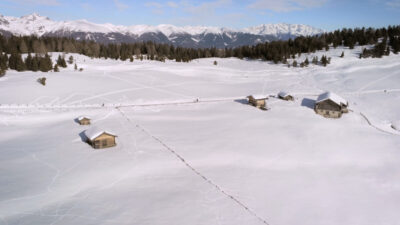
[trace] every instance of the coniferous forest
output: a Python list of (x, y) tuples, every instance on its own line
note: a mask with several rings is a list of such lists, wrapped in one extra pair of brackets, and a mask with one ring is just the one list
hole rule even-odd
[[(188, 62), (194, 59), (212, 57), (221, 57), (219, 58), (232, 57), (254, 59), (259, 59), (276, 63), (287, 63), (290, 58), (295, 59), (297, 55), (314, 52), (320, 50), (329, 50), (330, 47), (345, 46), (351, 49), (357, 45), (362, 46), (372, 45), (372, 48), (364, 48), (360, 54), (360, 58), (375, 57), (380, 57), (388, 55), (392, 52), (396, 55), (400, 50), (400, 26), (391, 26), (379, 29), (367, 28), (344, 29), (322, 34), (317, 36), (301, 37), (284, 41), (276, 41), (268, 42), (252, 46), (244, 46), (232, 49), (202, 48), (198, 49), (178, 47), (170, 45), (147, 42), (128, 44), (123, 43), (119, 44), (102, 44), (91, 41), (78, 41), (70, 38), (58, 37), (14, 36), (5, 37), (0, 35), (0, 76), (4, 75), (7, 69), (13, 69), (19, 71), (41, 71), (45, 72), (67, 66), (65, 59), (60, 56), (54, 66), (48, 52), (54, 52), (77, 53), (96, 58), (109, 58), (117, 60), (143, 60), (143, 59), (163, 61), (167, 59), (179, 62)], [(331, 61), (326, 56), (321, 59), (321, 64), (325, 66)], [(308, 58), (306, 61), (299, 64), (306, 67), (309, 63)], [(28, 52), (28, 56), (24, 58), (20, 55)], [(317, 59), (313, 59), (312, 63), (316, 64)], [(72, 64), (73, 59), (68, 59), (69, 63)], [(293, 61), (293, 66), (297, 66), (297, 62)]]

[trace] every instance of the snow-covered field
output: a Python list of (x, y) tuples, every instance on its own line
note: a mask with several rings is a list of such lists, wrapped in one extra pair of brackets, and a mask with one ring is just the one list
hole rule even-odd
[[(396, 225), (400, 220), (400, 132), (391, 128), (392, 122), (400, 121), (400, 54), (378, 59), (358, 59), (357, 54), (361, 49), (346, 50), (344, 59), (339, 57), (343, 49), (329, 50), (332, 63), (327, 67), (289, 68), (264, 62), (234, 59), (202, 59), (188, 63), (139, 61), (127, 62), (90, 58), (74, 55), (82, 72), (74, 71), (72, 65), (58, 73), (9, 72), (0, 82), (0, 224), (47, 224), (51, 225), (88, 224), (153, 224), (165, 225), (212, 224), (329, 225), (333, 224), (382, 225)], [(96, 151), (82, 141), (83, 131), (89, 127), (76, 124), (75, 119), (82, 115), (90, 116), (94, 125), (112, 130), (118, 135), (116, 147)], [(338, 119), (327, 119), (315, 114), (312, 108), (315, 98), (326, 89), (332, 91), (349, 100), (351, 112)], [(267, 102), (269, 110), (263, 111), (247, 105), (243, 99), (250, 94), (276, 95), (282, 89), (295, 96), (295, 102), (285, 102), (272, 97)], [(42, 87), (36, 80), (45, 75), (48, 84)]]

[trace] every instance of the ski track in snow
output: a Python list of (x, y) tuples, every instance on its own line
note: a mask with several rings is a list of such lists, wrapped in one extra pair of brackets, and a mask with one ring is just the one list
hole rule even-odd
[(59, 101), (59, 103), (60, 105), (75, 97), (76, 96), (82, 95), (83, 96), (91, 96), (91, 94), (85, 93), (74, 93), (70, 95), (63, 99), (64, 100)]
[[(0, 105), (0, 110), (4, 109), (9, 112), (9, 110), (24, 111), (22, 112), (26, 113), (30, 111), (27, 109), (33, 110), (37, 109), (54, 110), (60, 110), (58, 109), (66, 110), (81, 109), (88, 108), (86, 109), (106, 108), (117, 109), (125, 107), (147, 107), (175, 105), (175, 106), (182, 105), (200, 104), (221, 102), (226, 101), (245, 100), (245, 98), (229, 97), (225, 98), (205, 99), (200, 100), (198, 99), (192, 101), (170, 102), (159, 103), (125, 104), (114, 105), (110, 106), (96, 105), (89, 106), (85, 105), (77, 105), (71, 106), (70, 104), (66, 105), (51, 106), (47, 105), (35, 105), (35, 107), (31, 106), (32, 107), (26, 106), (26, 108), (22, 105), (18, 107), (14, 107), (5, 105)], [(377, 93), (386, 91), (387, 92), (400, 92), (400, 89), (390, 89), (386, 90), (370, 90), (366, 91), (346, 92), (342, 93), (343, 95), (366, 94)], [(381, 129), (376, 125), (371, 122), (365, 115), (360, 112), (360, 114), (367, 122), (370, 126), (381, 132), (393, 135), (399, 135), (399, 134), (386, 131)], [(293, 95), (298, 96), (318, 96), (320, 92), (310, 93), (298, 93), (294, 92)], [(112, 110), (110, 113), (103, 118), (97, 120), (104, 120), (112, 114)], [(268, 101), (268, 105), (271, 105), (278, 101)], [(9, 124), (5, 121), (1, 121), (6, 125)], [(80, 139), (75, 139), (78, 141)], [(272, 95), (269, 97), (273, 97)]]
[(101, 121), (106, 119), (110, 117), (111, 115), (115, 113), (115, 108), (113, 108), (109, 111), (111, 112), (109, 112), (104, 116), (100, 118), (93, 120), (91, 121), (96, 122)]
[(383, 77), (370, 82), (367, 84), (361, 87), (358, 91), (360, 92), (377, 83), (388, 78), (392, 77), (393, 75), (397, 75), (396, 72), (397, 71), (393, 71), (392, 73)]
[[(60, 169), (59, 169), (53, 165), (50, 164), (38, 158), (36, 154), (31, 154), (32, 158), (37, 161), (49, 168), (55, 171), (56, 171), (56, 173), (53, 177), (50, 184), (47, 187), (47, 191), (49, 192), (51, 191), (51, 187), (60, 175)], [(24, 153), (28, 154), (27, 152)]]
[(137, 82), (131, 82), (131, 81), (107, 74), (106, 76), (111, 78), (119, 80), (125, 82), (135, 85), (139, 86), (143, 89), (151, 89), (162, 92), (179, 96), (184, 97), (192, 97), (194, 96), (190, 96), (183, 94), (175, 92), (162, 89), (160, 87), (170, 87), (183, 85), (186, 83), (177, 84), (165, 85), (158, 87), (159, 86), (151, 86), (147, 85)]
[(160, 139), (152, 134), (142, 126), (138, 124), (133, 123), (129, 117), (119, 108), (117, 108), (121, 114), (127, 121), (160, 144), (177, 158), (188, 168), (198, 176), (206, 182), (212, 186), (225, 196), (229, 198), (245, 210), (250, 214), (255, 217), (261, 222), (264, 224), (269, 225), (269, 224), (265, 219), (261, 217), (254, 211), (239, 200), (239, 199), (225, 191), (222, 187), (215, 183), (210, 179), (208, 178), (196, 169), (186, 160), (182, 156)]
[(115, 104), (99, 104), (76, 104), (54, 105), (47, 105), (49, 104), (41, 105), (38, 104), (34, 105), (26, 105), (22, 104), (14, 105), (5, 105), (7, 104), (0, 105), (0, 110), (7, 111), (14, 111), (12, 110), (18, 111), (35, 110), (39, 109), (52, 110), (71, 110), (78, 109), (76, 110), (85, 109), (107, 108), (124, 107), (142, 107), (161, 106), (172, 105), (195, 104), (208, 103), (228, 101), (241, 100), (246, 99), (243, 97), (225, 97), (223, 98), (201, 99), (185, 100), (181, 100), (160, 102), (138, 103), (131, 103), (121, 104), (123, 103)]
[[(118, 224), (126, 224), (126, 222), (106, 219), (99, 219), (95, 217), (91, 217), (74, 214), (69, 213), (75, 208), (75, 207), (79, 205), (79, 201), (74, 201), (76, 202), (72, 204), (72, 206), (67, 209), (66, 212), (60, 215), (59, 212), (59, 208), (61, 207), (62, 203), (57, 206), (56, 210), (56, 214), (46, 214), (40, 213), (39, 215), (42, 216), (51, 217), (55, 217), (55, 220), (49, 225), (55, 225), (63, 220), (67, 217), (80, 218), (94, 221), (111, 223)], [(105, 183), (94, 190), (90, 191), (82, 197), (79, 198), (80, 201), (84, 201), (86, 199), (91, 195), (99, 191), (101, 191), (105, 189), (112, 188), (114, 185), (128, 177), (129, 171), (128, 172), (120, 177), (116, 178), (113, 182), (109, 183)], [(88, 159), (84, 159), (79, 162), (68, 169), (63, 174), (67, 173), (76, 167), (80, 164)], [(128, 155), (131, 159), (135, 160), (135, 157), (131, 155), (133, 154), (128, 154)], [(50, 190), (48, 187), (48, 191), (42, 195), (47, 195)], [(28, 215), (37, 215), (39, 214), (33, 213), (31, 214)], [(22, 212), (17, 212), (20, 214), (25, 214)], [(53, 181), (52, 183), (49, 185), (52, 185)]]
[[(131, 88), (114, 91), (112, 91), (96, 95), (93, 95), (87, 98), (82, 99), (78, 100), (69, 103), (67, 104), (71, 105), (84, 102), (90, 100), (96, 99), (102, 97), (116, 94), (133, 91), (148, 89), (153, 89), (159, 91), (163, 89), (158, 89), (161, 87), (170, 87), (183, 85), (186, 83), (181, 83), (183, 84), (173, 84), (169, 85), (157, 86), (152, 87), (143, 85), (142, 87)], [(165, 92), (171, 94), (171, 93), (175, 95), (186, 97), (188, 97), (189, 96), (179, 94), (172, 92), (163, 90), (164, 93)]]
[(382, 129), (377, 126), (371, 122), (369, 118), (364, 114), (361, 112), (358, 113), (362, 116), (361, 117), (365, 119), (365, 120), (368, 124), (370, 126), (381, 132), (386, 133), (384, 134), (396, 135), (400, 136), (400, 133), (393, 133)]

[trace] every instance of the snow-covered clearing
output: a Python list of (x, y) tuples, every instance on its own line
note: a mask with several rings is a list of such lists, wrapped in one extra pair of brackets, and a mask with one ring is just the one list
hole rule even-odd
[[(139, 61), (127, 62), (90, 58), (74, 55), (82, 72), (74, 71), (72, 65), (58, 73), (9, 72), (0, 82), (0, 224), (119, 224), (205, 224), (264, 224), (277, 225), (298, 224), (311, 225), (331, 224), (394, 225), (400, 220), (400, 132), (391, 128), (392, 122), (400, 120), (400, 54), (378, 59), (357, 59), (360, 48), (353, 50), (344, 49), (345, 58), (339, 57), (343, 49), (339, 48), (317, 54), (328, 54), (333, 62), (327, 67), (289, 68), (264, 62), (229, 59), (202, 59), (188, 63)], [(83, 131), (89, 127), (79, 125), (73, 120), (82, 115), (92, 117), (92, 124), (112, 130), (118, 135), (116, 148), (96, 150), (82, 142)], [(351, 112), (338, 119), (327, 119), (315, 114), (312, 108), (316, 96), (326, 90), (333, 91), (349, 101)], [(296, 97), (295, 102), (287, 102), (271, 97), (267, 102), (268, 112), (246, 105), (244, 98), (251, 94), (275, 95), (283, 90)], [(38, 84), (35, 79), (46, 76), (47, 86)], [(218, 60), (218, 66), (213, 65), (213, 60)], [(298, 63), (306, 58), (302, 55)]]

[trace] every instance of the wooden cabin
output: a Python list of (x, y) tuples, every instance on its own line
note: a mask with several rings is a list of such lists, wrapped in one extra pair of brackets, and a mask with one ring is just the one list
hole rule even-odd
[(265, 110), (267, 109), (266, 99), (267, 101), (268, 97), (265, 95), (251, 95), (247, 97), (248, 99), (249, 104), (255, 107)]
[(331, 92), (326, 92), (318, 96), (314, 109), (316, 113), (328, 118), (339, 118), (341, 117), (343, 113), (347, 113), (348, 111), (347, 106), (348, 108), (348, 103), (346, 100), (339, 96)]
[(95, 149), (99, 149), (111, 147), (116, 146), (116, 139), (117, 135), (113, 134), (113, 133), (96, 127), (92, 127), (84, 132), (86, 137), (87, 137), (87, 143), (93, 147)]
[(294, 101), (294, 97), (286, 92), (282, 91), (278, 93), (278, 98), (283, 100), (290, 101)]
[(90, 118), (85, 116), (80, 116), (82, 117), (78, 117), (78, 119), (77, 119), (80, 125), (90, 125), (90, 120), (91, 120)]

